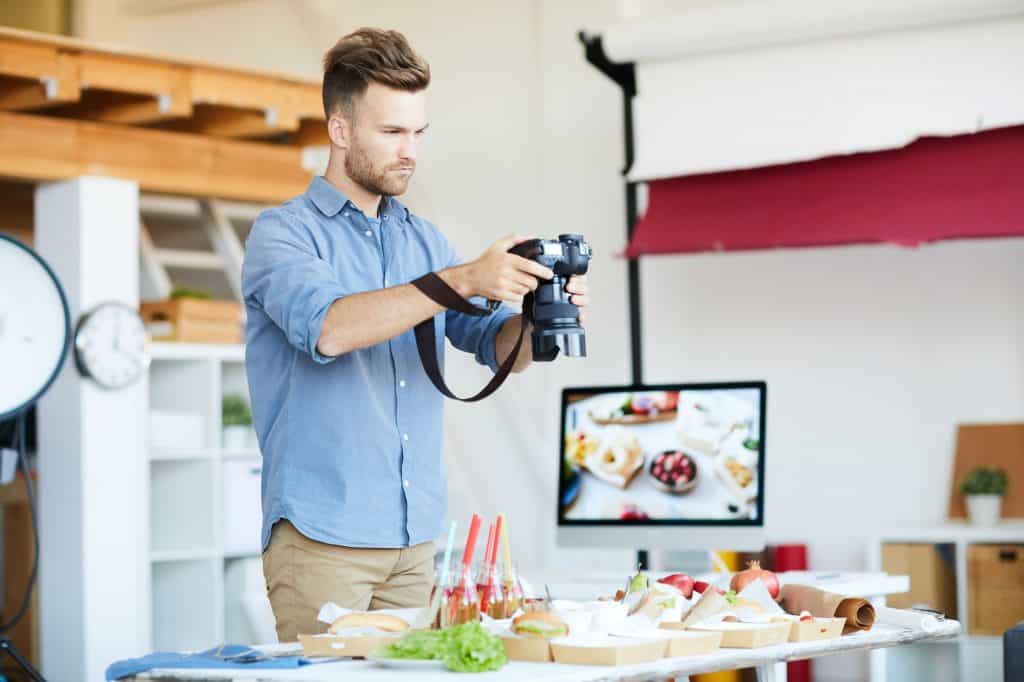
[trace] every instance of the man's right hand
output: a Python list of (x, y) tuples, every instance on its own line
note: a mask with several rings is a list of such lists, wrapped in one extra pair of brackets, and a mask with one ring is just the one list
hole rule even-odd
[(540, 280), (550, 280), (554, 275), (553, 271), (533, 261), (507, 252), (510, 248), (533, 237), (510, 235), (495, 242), (477, 260), (438, 273), (448, 284), (465, 297), (480, 296), (490, 300), (503, 301), (519, 304), (527, 293), (536, 289)]

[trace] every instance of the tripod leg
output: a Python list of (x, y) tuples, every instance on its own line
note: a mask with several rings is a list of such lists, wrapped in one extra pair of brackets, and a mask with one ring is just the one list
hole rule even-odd
[(41, 675), (14, 647), (10, 639), (6, 638), (0, 638), (0, 650), (6, 651), (15, 661), (28, 675), (33, 682), (45, 682), (45, 680)]

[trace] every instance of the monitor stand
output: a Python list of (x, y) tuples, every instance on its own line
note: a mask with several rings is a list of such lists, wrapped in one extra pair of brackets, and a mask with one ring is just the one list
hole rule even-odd
[(691, 575), (699, 575), (712, 572), (716, 567), (721, 571), (728, 574), (728, 569), (713, 550), (662, 550), (656, 554), (658, 566), (652, 566), (651, 553), (648, 549), (638, 549), (636, 555), (636, 565), (644, 571), (649, 572), (653, 570), (664, 571), (672, 570), (685, 572)]

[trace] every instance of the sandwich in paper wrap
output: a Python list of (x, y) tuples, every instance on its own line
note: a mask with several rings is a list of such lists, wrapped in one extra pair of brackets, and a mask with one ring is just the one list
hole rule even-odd
[(725, 595), (720, 594), (713, 587), (709, 587), (685, 616), (682, 622), (683, 627), (689, 627), (700, 624), (712, 624), (720, 622), (727, 618), (750, 623), (769, 623), (773, 617), (784, 614), (783, 610), (771, 597), (763, 582), (758, 579), (751, 582), (730, 601)]
[(870, 630), (875, 621), (876, 615), (874, 607), (866, 599), (845, 596), (804, 585), (784, 585), (781, 590), (781, 602), (787, 613), (798, 614), (806, 610), (816, 617), (839, 617), (846, 618), (843, 634), (864, 630)]

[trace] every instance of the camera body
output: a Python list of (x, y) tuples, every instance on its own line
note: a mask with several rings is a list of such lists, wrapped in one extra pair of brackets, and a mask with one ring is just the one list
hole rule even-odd
[(552, 270), (555, 276), (550, 280), (541, 281), (534, 294), (532, 316), (533, 321), (532, 342), (533, 360), (538, 361), (553, 361), (559, 352), (571, 357), (586, 357), (585, 330), (579, 325), (579, 308), (570, 301), (570, 295), (564, 288), (572, 275), (582, 275), (587, 272), (592, 253), (589, 245), (581, 234), (562, 234), (556, 239), (533, 239), (522, 242), (511, 248), (509, 252), (534, 261)]

